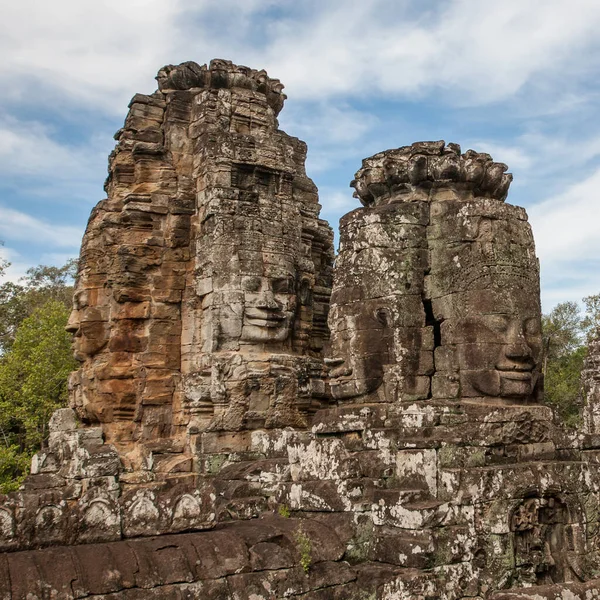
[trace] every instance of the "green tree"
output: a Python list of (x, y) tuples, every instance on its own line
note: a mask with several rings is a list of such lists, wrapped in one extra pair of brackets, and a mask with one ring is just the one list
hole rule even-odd
[[(582, 400), (581, 393), (581, 374), (587, 350), (586, 333), (592, 329), (594, 321), (600, 323), (600, 296), (584, 298), (584, 302), (588, 310), (586, 316), (582, 315), (579, 305), (575, 302), (561, 302), (548, 314), (542, 316), (543, 346), (543, 364), (545, 401), (554, 407), (564, 422), (568, 425), (574, 426), (579, 423)], [(591, 299), (598, 298), (595, 305)]]
[(582, 322), (579, 305), (575, 302), (565, 302), (557, 304), (550, 313), (542, 316), (543, 348), (543, 371), (545, 375), (547, 374), (548, 362), (569, 354), (577, 349), (581, 344)]
[[(29, 269), (26, 275), (17, 283), (7, 281), (0, 284), (0, 491), (15, 489), (28, 471), (31, 457), (40, 447), (46, 437), (46, 427), (53, 410), (65, 404), (67, 396), (67, 380), (69, 372), (77, 367), (71, 352), (71, 336), (64, 330), (70, 310), (73, 291), (72, 283), (77, 269), (76, 260), (71, 260), (61, 267), (40, 265)], [(9, 262), (0, 259), (0, 278), (5, 276)]]
[(2, 446), (0, 453), (0, 485), (4, 491), (13, 488), (26, 475), (31, 457), (41, 446), (47, 436), (47, 425), (53, 411), (65, 405), (67, 400), (67, 381), (69, 373), (78, 367), (72, 356), (71, 335), (65, 331), (69, 310), (61, 300), (49, 299), (23, 320), (17, 329), (12, 346), (0, 362), (0, 442)]
[(600, 294), (586, 296), (583, 300), (586, 310), (586, 314), (582, 321), (582, 327), (586, 335), (588, 342), (593, 338), (598, 336), (600, 333)]
[[(55, 267), (42, 265), (28, 269), (26, 276), (21, 279), (19, 283), (5, 282), (0, 285), (0, 355), (9, 350), (15, 338), (16, 332), (21, 322), (38, 308), (51, 299), (59, 301), (67, 308), (71, 306), (73, 293), (72, 281), (75, 277), (77, 268), (77, 260), (71, 259), (61, 267)], [(2, 276), (8, 263), (4, 262), (4, 268), (0, 269), (0, 276)]]
[(544, 389), (545, 401), (554, 407), (565, 424), (569, 426), (577, 426), (580, 422), (580, 409), (582, 404), (581, 389), (581, 374), (587, 350), (586, 345), (582, 345), (572, 351), (549, 361), (544, 383)]

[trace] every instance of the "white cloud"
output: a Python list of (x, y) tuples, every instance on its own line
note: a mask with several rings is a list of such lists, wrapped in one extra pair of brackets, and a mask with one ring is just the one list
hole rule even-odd
[[(600, 293), (600, 281), (595, 280), (589, 276), (589, 272), (581, 271), (580, 276), (575, 282), (572, 281), (573, 273), (573, 265), (571, 265), (562, 272), (555, 272), (556, 277), (553, 278), (554, 283), (550, 282), (545, 282), (544, 272), (542, 269), (542, 282), (544, 283), (541, 294), (542, 304), (542, 311), (547, 314), (559, 303), (567, 301), (575, 301), (582, 307), (582, 298)], [(568, 285), (562, 284), (557, 280), (562, 276), (570, 282)]]
[(568, 199), (557, 196), (557, 190), (564, 190), (572, 187), (575, 181), (582, 181), (586, 179), (600, 155), (600, 128), (595, 123), (588, 126), (584, 132), (556, 132), (556, 127), (561, 124), (560, 120), (552, 123), (542, 131), (535, 126), (527, 125), (526, 131), (510, 140), (486, 139), (463, 145), (463, 150), (470, 147), (491, 154), (494, 160), (506, 163), (515, 176), (508, 202), (525, 205), (529, 209), (553, 199), (553, 204), (559, 206)]
[[(59, 205), (77, 207), (78, 212), (87, 207), (91, 208), (104, 194), (102, 187), (106, 171), (107, 155), (114, 143), (108, 135), (93, 135), (85, 141), (70, 143), (57, 131), (40, 121), (22, 121), (13, 117), (0, 115), (0, 171), (1, 187), (7, 198), (14, 197), (11, 203), (14, 207), (16, 196), (19, 209), (30, 212), (31, 201), (35, 199), (54, 204), (58, 209)], [(7, 203), (6, 197), (2, 202)]]
[[(531, 168), (535, 161), (535, 156), (531, 154), (528, 148), (521, 147), (518, 145), (508, 145), (493, 141), (478, 141), (468, 145), (469, 148), (472, 148), (479, 152), (484, 152), (490, 154), (494, 160), (505, 163), (509, 166), (509, 171), (518, 169), (526, 170)], [(463, 152), (468, 148), (465, 145)]]
[(544, 306), (547, 310), (560, 301), (571, 300), (579, 301), (583, 296), (600, 293), (600, 239), (598, 224), (600, 220), (600, 202), (598, 202), (598, 191), (600, 184), (600, 169), (598, 169), (582, 181), (572, 185), (562, 193), (528, 209), (530, 220), (535, 235), (537, 253), (541, 264)]
[(318, 138), (324, 143), (329, 145), (344, 144), (357, 141), (368, 133), (378, 121), (377, 116), (351, 108), (346, 102), (328, 103), (304, 103), (299, 106), (293, 105), (281, 115), (285, 128), (304, 139)]
[(98, 158), (93, 143), (88, 144), (85, 148), (68, 146), (54, 139), (50, 127), (38, 121), (22, 121), (9, 117), (0, 118), (0, 173), (7, 175), (16, 175), (30, 177), (50, 177), (54, 180), (59, 178), (71, 181), (86, 179), (98, 172), (96, 162)]
[(583, 181), (575, 184), (559, 195), (531, 207), (528, 211), (535, 234), (538, 254), (543, 261), (563, 261), (584, 260), (590, 257), (600, 257), (600, 238), (598, 224), (600, 220), (600, 203), (597, 198), (600, 187), (600, 168)]
[(594, 0), (576, 0), (568, 4), (561, 0), (534, 1), (508, 0), (493, 5), (477, 0), (457, 0), (437, 4), (436, 8), (416, 16), (403, 9), (402, 2), (395, 11), (386, 0), (359, 3), (330, 2), (302, 25), (291, 23), (280, 27), (264, 55), (273, 72), (284, 74), (289, 89), (297, 97), (314, 98), (342, 94), (364, 95), (374, 93), (414, 94), (436, 88), (462, 95), (458, 100), (466, 105), (498, 100), (512, 96), (538, 75), (557, 79), (556, 92), (561, 92), (566, 80), (582, 76), (580, 57), (585, 54), (587, 65), (598, 58), (597, 28), (600, 23), (600, 5)]
[(80, 246), (83, 233), (80, 228), (53, 224), (43, 221), (25, 213), (2, 206), (0, 206), (0, 239), (8, 241), (34, 241), (38, 244), (44, 244), (54, 248), (71, 248), (76, 249)]
[[(539, 77), (554, 81), (555, 103), (572, 102), (564, 82), (589, 78), (589, 67), (598, 65), (600, 5), (596, 0), (544, 0), (506, 0), (492, 5), (478, 0), (448, 0), (415, 12), (413, 3), (384, 0), (330, 0), (319, 3), (310, 0), (298, 7), (281, 1), (255, 0), (248, 2), (196, 0), (103, 0), (57, 0), (45, 3), (34, 0), (24, 0), (6, 5), (0, 25), (0, 53), (11, 58), (0, 65), (0, 73), (8, 96), (38, 103), (40, 86), (57, 89), (65, 96), (118, 114), (134, 91), (150, 91), (156, 87), (152, 78), (163, 63), (190, 59), (202, 62), (218, 55), (258, 67), (267, 67), (272, 75), (282, 79), (296, 99), (320, 100), (344, 94), (366, 98), (376, 95), (422, 93), (436, 89), (467, 105), (508, 98)], [(50, 96), (53, 109), (61, 109), (60, 103)]]
[[(174, 31), (174, 21), (182, 8), (179, 0), (104, 0), (100, 2), (89, 0), (56, 0), (52, 2), (40, 2), (36, 0), (23, 0), (3, 5), (3, 17), (0, 21), (0, 54), (11, 59), (1, 62), (0, 75), (5, 83), (6, 93), (15, 98), (37, 103), (48, 100), (39, 96), (40, 84), (57, 89), (74, 99), (121, 112), (132, 90), (153, 88), (152, 78), (165, 55)], [(49, 108), (61, 110), (60, 104)], [(197, 7), (205, 4), (194, 0)]]
[(567, 135), (554, 132), (542, 131), (533, 129), (523, 134), (516, 139), (514, 149), (518, 152), (522, 152), (528, 157), (530, 161), (526, 168), (533, 168), (537, 171), (541, 168), (543, 176), (559, 169), (568, 169), (585, 167), (589, 161), (600, 156), (600, 128), (594, 122), (592, 130), (591, 125), (585, 132), (575, 135), (571, 131)]
[(357, 166), (363, 157), (365, 139), (378, 123), (378, 119), (375, 115), (356, 109), (342, 101), (337, 103), (327, 102), (292, 102), (281, 115), (281, 124), (284, 130), (306, 141), (309, 149), (306, 166), (309, 176), (327, 171), (349, 158), (355, 159)]
[[(359, 200), (353, 197), (353, 189), (348, 188), (347, 191), (324, 187), (319, 192), (320, 203), (324, 206), (322, 212), (326, 215), (335, 216), (339, 219), (348, 212), (353, 210), (362, 206)], [(337, 223), (332, 223), (333, 227), (337, 228)]]
[(0, 282), (11, 281), (9, 282), (18, 283), (21, 278), (25, 275), (27, 270), (31, 265), (17, 252), (13, 249), (0, 244), (0, 260), (6, 261), (10, 263), (4, 272)]

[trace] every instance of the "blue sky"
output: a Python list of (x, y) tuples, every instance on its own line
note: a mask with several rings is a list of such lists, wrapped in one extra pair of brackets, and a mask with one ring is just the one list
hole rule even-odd
[(59, 264), (76, 255), (90, 209), (105, 196), (102, 187), (114, 132), (122, 125), (129, 99), (137, 92), (150, 93), (156, 88), (154, 77), (161, 65), (193, 60), (201, 64), (217, 57), (265, 70), (284, 82), (289, 99), (279, 119), (282, 129), (307, 141), (309, 148), (308, 173), (319, 186), (323, 215), (336, 228), (340, 216), (358, 205), (348, 185), (364, 156), (421, 140), (445, 139), (489, 154), (508, 165), (515, 178), (508, 201), (528, 208), (542, 268), (543, 305), (546, 311), (558, 302), (600, 292), (600, 35), (600, 2), (596, 0), (504, 0), (495, 3), (478, 0), (152, 0), (21, 0), (17, 3), (4, 0), (0, 25), (0, 77), (4, 88), (0, 100), (0, 240), (4, 240), (0, 255), (13, 263), (8, 275), (15, 280), (36, 263)]

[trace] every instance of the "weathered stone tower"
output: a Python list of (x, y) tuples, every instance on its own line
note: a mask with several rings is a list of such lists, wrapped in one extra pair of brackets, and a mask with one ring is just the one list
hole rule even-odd
[(591, 352), (586, 371), (586, 427), (579, 433), (563, 429), (542, 401), (539, 269), (525, 210), (505, 203), (512, 176), (489, 156), (441, 142), (421, 142), (367, 158), (352, 184), (363, 205), (341, 219), (340, 251), (333, 268), (332, 231), (320, 218), (316, 188), (304, 172), (305, 144), (278, 130), (276, 118), (285, 100), (280, 83), (262, 72), (215, 60), (207, 67), (189, 63), (160, 70), (158, 91), (149, 96), (135, 95), (109, 164), (108, 197), (94, 209), (85, 235), (71, 327), (81, 368), (72, 377), (72, 406), (53, 415), (48, 447), (38, 454), (23, 489), (0, 500), (0, 599), (103, 598), (115, 600), (207, 598), (213, 600), (434, 600), (600, 599), (600, 439), (598, 435), (597, 347)]
[(215, 59), (208, 68), (191, 63), (164, 67), (158, 75), (159, 90), (151, 96), (135, 95), (109, 161), (108, 197), (95, 208), (85, 233), (70, 329), (75, 333), (76, 356), (83, 362), (72, 381), (74, 405), (84, 423), (101, 423), (107, 442), (114, 443), (136, 471), (151, 459), (152, 450), (168, 441), (185, 452), (161, 457), (161, 471), (192, 471), (196, 435), (208, 427), (214, 431), (283, 426), (307, 426), (307, 417), (323, 396), (321, 351), (328, 334), (326, 323), (333, 263), (332, 230), (318, 216), (320, 208), (315, 184), (305, 175), (306, 144), (277, 129), (277, 117), (285, 99), (280, 82), (254, 70)]

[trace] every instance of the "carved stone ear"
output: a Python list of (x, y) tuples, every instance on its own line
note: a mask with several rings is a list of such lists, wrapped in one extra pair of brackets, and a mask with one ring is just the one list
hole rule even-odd
[(308, 305), (312, 304), (312, 287), (311, 282), (308, 278), (303, 278), (300, 282), (298, 288), (298, 300), (301, 305)]
[(392, 321), (392, 316), (389, 308), (385, 307), (379, 307), (375, 313), (375, 317), (380, 324), (385, 328), (390, 328)]

